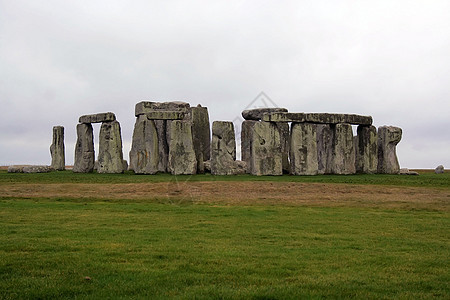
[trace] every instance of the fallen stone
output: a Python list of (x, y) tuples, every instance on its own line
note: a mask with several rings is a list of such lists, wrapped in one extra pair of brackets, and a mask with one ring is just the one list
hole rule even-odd
[(23, 173), (47, 173), (55, 170), (50, 166), (42, 165), (29, 165), (31, 166), (27, 166), (23, 167)]
[(283, 112), (287, 112), (289, 111), (285, 108), (255, 108), (257, 109), (244, 110), (242, 113), (242, 117), (246, 120), (257, 120), (255, 121), (261, 120), (264, 114), (269, 113)]
[(56, 170), (65, 170), (65, 157), (64, 134), (64, 127), (62, 126), (54, 126), (53, 129), (53, 134), (52, 143), (50, 147), (51, 159), (52, 157), (51, 167), (55, 169)]
[(291, 174), (296, 175), (317, 175), (318, 171), (318, 162), (317, 139), (317, 125), (308, 123), (292, 123), (291, 131), (290, 152)]
[(435, 174), (443, 174), (444, 172), (444, 166), (442, 165), (438, 165), (440, 166), (436, 167), (435, 172)]
[(87, 173), (92, 172), (94, 168), (95, 154), (94, 150), (93, 133), (93, 129), (91, 123), (83, 123), (77, 125), (77, 140), (75, 148), (75, 157), (73, 169), (73, 172), (78, 173)]
[(420, 175), (418, 172), (414, 171), (409, 171), (408, 175)]
[(30, 166), (28, 165), (12, 165), (8, 167), (7, 172), (10, 173), (23, 173), (24, 166), (25, 167)]
[(183, 111), (185, 112), (190, 107), (189, 103), (184, 102), (180, 101), (164, 102), (159, 102), (144, 101), (137, 103), (135, 106), (135, 115), (136, 117), (140, 115), (155, 111)]
[(175, 120), (171, 122), (171, 138), (169, 148), (169, 170), (173, 175), (190, 174), (196, 174), (197, 167), (197, 163), (192, 137), (192, 123), (185, 121)]
[(98, 169), (97, 170), (98, 173), (123, 173), (123, 161), (122, 142), (120, 125), (118, 121), (114, 121), (110, 122), (103, 122), (100, 129), (99, 140)]
[(337, 124), (330, 127), (333, 131), (332, 153), (331, 162), (331, 173), (336, 174), (352, 174), (356, 173), (355, 160), (355, 151), (354, 146), (353, 133), (352, 128), (350, 124)]
[(402, 175), (408, 175), (410, 171), (409, 170), (408, 168), (402, 168), (399, 170), (399, 174)]
[(184, 112), (176, 111), (152, 111), (145, 114), (149, 120), (181, 120), (184, 118), (185, 114)]
[(108, 113), (101, 113), (88, 115), (84, 115), (79, 118), (79, 123), (98, 123), (115, 121), (117, 119), (116, 118), (115, 114), (111, 112), (106, 112)]
[(133, 132), (132, 143), (130, 154), (130, 168), (137, 174), (154, 174), (158, 172), (159, 157), (158, 136), (154, 120), (148, 120), (145, 115), (139, 115), (136, 120)]
[(251, 146), (251, 162), (250, 166), (251, 174), (259, 176), (264, 175), (282, 175), (282, 163), (281, 140), (279, 131), (275, 124), (267, 122), (258, 122), (253, 125), (253, 130)]
[(378, 160), (377, 132), (377, 131), (375, 126), (367, 126), (359, 125), (357, 129), (356, 144), (356, 172), (358, 173), (373, 174), (377, 172)]
[(209, 160), (210, 158), (211, 140), (211, 136), (208, 109), (205, 107), (197, 106), (191, 108), (192, 135), (193, 139), (194, 149), (196, 156), (198, 166), (197, 167), (197, 173), (204, 173), (204, 161)]
[(382, 126), (378, 128), (378, 169), (377, 167), (378, 173), (385, 174), (398, 174), (400, 170), (398, 159), (396, 153), (396, 146), (400, 141), (402, 136), (402, 132), (401, 128), (392, 126)]
[(332, 174), (331, 167), (332, 152), (333, 134), (333, 130), (331, 129), (331, 125), (327, 124), (317, 124), (316, 132), (317, 142), (317, 150), (318, 170), (318, 174)]
[(332, 124), (346, 123), (350, 124), (361, 125), (372, 125), (372, 116), (364, 116), (352, 114), (341, 114), (319, 113), (292, 113), (280, 112), (278, 113), (268, 113), (263, 115), (262, 120), (272, 122), (290, 122), (303, 123)]
[(211, 158), (211, 174), (216, 175), (234, 175), (234, 163), (236, 159), (236, 146), (235, 137), (234, 126), (232, 122), (224, 121), (214, 121), (212, 128)]

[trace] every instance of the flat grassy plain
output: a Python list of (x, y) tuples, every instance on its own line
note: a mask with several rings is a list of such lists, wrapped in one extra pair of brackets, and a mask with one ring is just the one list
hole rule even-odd
[(362, 298), (367, 299), (400, 298), (407, 299), (450, 298), (450, 174), (437, 175), (428, 171), (419, 171), (421, 176), (379, 175), (254, 177), (250, 176), (215, 176), (207, 175), (185, 176), (156, 175), (152, 176), (92, 174), (75, 174), (69, 171), (40, 174), (10, 174), (0, 170), (0, 299), (101, 298), (206, 298), (235, 299)]

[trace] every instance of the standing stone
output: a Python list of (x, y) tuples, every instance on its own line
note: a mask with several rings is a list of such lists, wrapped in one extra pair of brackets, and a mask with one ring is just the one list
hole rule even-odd
[(282, 175), (282, 157), (280, 133), (278, 128), (275, 124), (268, 122), (258, 122), (253, 126), (253, 130), (251, 146), (251, 174), (260, 176), (263, 175)]
[(167, 132), (169, 131), (167, 125), (171, 121), (163, 120), (156, 120), (154, 121), (157, 133), (158, 147), (158, 171), (161, 172), (166, 172), (168, 171), (169, 149), (169, 143), (170, 139), (168, 139), (168, 134)]
[(106, 122), (102, 123), (100, 130), (99, 139), (99, 145), (98, 166), (97, 173), (123, 173), (123, 158), (122, 145), (121, 132), (120, 125), (118, 121), (113, 121), (111, 122)]
[(332, 155), (331, 162), (331, 172), (334, 174), (353, 174), (356, 172), (355, 161), (355, 153), (353, 137), (353, 133), (351, 125), (346, 123), (340, 123), (331, 127), (333, 130)]
[(50, 147), (50, 149), (52, 160), (51, 167), (56, 170), (65, 170), (65, 157), (64, 134), (64, 127), (62, 126), (54, 126), (53, 129), (53, 138), (52, 143)]
[(402, 129), (398, 127), (390, 126), (382, 126), (378, 128), (378, 173), (387, 174), (398, 174), (400, 169), (398, 159), (396, 153), (396, 145), (400, 142), (402, 135)]
[(195, 152), (198, 166), (197, 167), (197, 173), (204, 173), (204, 161), (209, 160), (210, 158), (210, 148), (211, 146), (209, 116), (207, 107), (196, 106), (198, 107), (192, 107), (191, 110), (192, 134)]
[(252, 152), (251, 145), (253, 133), (253, 128), (256, 123), (258, 123), (258, 121), (252, 120), (245, 120), (242, 122), (241, 129), (241, 157), (242, 161), (246, 162), (247, 166), (247, 172), (251, 174), (251, 154)]
[(189, 174), (196, 174), (197, 167), (197, 163), (192, 136), (192, 123), (185, 121), (175, 120), (171, 122), (171, 127), (170, 134), (171, 138), (169, 148), (169, 168), (170, 172), (174, 175)]
[(94, 168), (95, 156), (94, 148), (93, 131), (92, 124), (88, 123), (77, 124), (77, 140), (75, 148), (75, 157), (73, 169), (73, 172), (80, 173), (85, 173), (92, 172)]
[(376, 127), (371, 125), (372, 126), (366, 126), (360, 125), (357, 127), (356, 152), (356, 172), (360, 173), (373, 174), (377, 172), (378, 160), (377, 132)]
[(291, 174), (296, 175), (317, 175), (318, 171), (318, 163), (317, 140), (317, 125), (310, 123), (292, 123), (291, 131), (290, 152)]
[(444, 172), (444, 166), (442, 165), (438, 165), (440, 166), (436, 167), (435, 172), (435, 174), (443, 174)]
[(290, 145), (290, 133), (289, 124), (286, 122), (278, 122), (273, 124), (277, 127), (280, 134), (281, 147), (282, 159), (282, 167), (283, 173), (289, 174), (290, 172), (290, 163), (289, 159)]
[(234, 126), (232, 122), (224, 121), (214, 121), (212, 128), (211, 158), (211, 175), (233, 175), (234, 164), (236, 157), (236, 144), (235, 137)]
[(333, 137), (333, 131), (329, 124), (317, 124), (316, 134), (317, 138), (317, 150), (318, 170), (318, 174), (331, 174), (332, 149)]
[(130, 152), (130, 166), (136, 174), (155, 174), (158, 170), (159, 159), (158, 138), (155, 123), (153, 120), (148, 120), (145, 115), (139, 115), (136, 120), (135, 126), (133, 131), (132, 146)]

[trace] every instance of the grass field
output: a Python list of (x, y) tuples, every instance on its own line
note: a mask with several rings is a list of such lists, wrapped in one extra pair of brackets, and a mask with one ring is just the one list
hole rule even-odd
[(256, 177), (250, 176), (181, 176), (159, 175), (153, 176), (90, 174), (75, 174), (69, 171), (40, 174), (10, 174), (0, 170), (0, 299), (101, 298), (213, 298), (236, 299), (360, 298), (364, 299), (401, 298), (405, 299), (450, 298), (450, 175), (423, 171), (420, 176), (381, 175)]

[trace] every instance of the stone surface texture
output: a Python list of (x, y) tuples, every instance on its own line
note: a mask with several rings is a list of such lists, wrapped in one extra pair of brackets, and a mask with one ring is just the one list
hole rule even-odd
[(191, 107), (192, 136), (194, 147), (195, 152), (197, 161), (197, 173), (204, 173), (204, 161), (210, 160), (211, 144), (211, 133), (210, 129), (209, 116), (207, 107), (198, 107)]
[(29, 166), (24, 166), (23, 169), (23, 173), (47, 173), (55, 170), (50, 166), (42, 165), (31, 165)]
[(264, 175), (282, 175), (282, 163), (281, 140), (279, 130), (275, 124), (267, 122), (258, 122), (253, 125), (253, 130), (251, 146), (251, 160), (250, 169), (251, 174), (259, 176)]
[(263, 115), (268, 113), (283, 112), (287, 112), (289, 111), (285, 108), (258, 108), (254, 109), (244, 110), (242, 113), (242, 117), (246, 120), (255, 120), (257, 121), (262, 119)]
[(185, 115), (185, 113), (180, 111), (152, 111), (145, 114), (149, 120), (180, 120), (184, 119)]
[(123, 158), (122, 145), (121, 130), (120, 125), (118, 121), (114, 121), (110, 122), (103, 122), (100, 129), (99, 140), (98, 169), (97, 170), (98, 173), (123, 173)]
[(233, 170), (233, 165), (235, 164), (236, 156), (236, 146), (235, 137), (234, 126), (232, 122), (224, 121), (214, 121), (212, 127), (211, 159), (211, 174), (216, 175), (234, 175)]
[(367, 126), (359, 125), (357, 129), (356, 146), (355, 150), (356, 152), (356, 172), (358, 173), (373, 174), (377, 172), (378, 160), (377, 132), (376, 126)]
[[(251, 120), (245, 120), (242, 122), (241, 129), (241, 157), (242, 161), (246, 162), (249, 167), (251, 164), (251, 146), (253, 131), (253, 126), (259, 121)], [(247, 168), (247, 172), (251, 173), (250, 172), (250, 168)]]
[(317, 125), (309, 123), (292, 123), (291, 131), (290, 152), (291, 174), (296, 175), (318, 175), (318, 163), (317, 140)]
[(331, 125), (327, 124), (317, 124), (316, 132), (317, 142), (317, 150), (318, 170), (318, 174), (332, 174), (331, 167), (332, 152), (333, 134), (333, 130), (331, 129)]
[(356, 173), (355, 158), (355, 154), (353, 134), (352, 128), (350, 124), (343, 123), (341, 124), (337, 124), (331, 127), (333, 131), (332, 153), (331, 164), (331, 173), (336, 174), (352, 174)]
[(396, 146), (400, 141), (402, 137), (402, 129), (398, 127), (390, 126), (382, 126), (378, 128), (378, 169), (378, 173), (385, 174), (398, 174), (400, 169), (398, 159), (396, 153)]
[(176, 120), (171, 122), (171, 138), (169, 148), (169, 170), (173, 175), (190, 174), (196, 174), (197, 167), (197, 163), (192, 136), (192, 126), (191, 122), (185, 121)]
[(154, 174), (158, 172), (159, 157), (158, 138), (155, 122), (152, 120), (148, 120), (145, 115), (139, 115), (136, 120), (133, 132), (132, 145), (130, 152), (130, 168), (137, 174)]
[(115, 121), (116, 119), (116, 117), (114, 113), (110, 112), (105, 112), (107, 113), (101, 113), (88, 115), (84, 115), (79, 118), (79, 123), (98, 123)]
[(291, 122), (302, 123), (309, 122), (307, 123), (328, 124), (334, 124), (345, 123), (357, 125), (372, 125), (372, 116), (364, 116), (353, 114), (343, 114), (321, 113), (293, 113), (279, 112), (277, 113), (268, 113), (264, 114), (262, 119), (263, 121), (278, 122)]
[(290, 128), (289, 123), (285, 122), (278, 122), (274, 124), (277, 128), (279, 132), (280, 136), (281, 145), (282, 163), (282, 167), (283, 173), (289, 174), (290, 172), (290, 163), (289, 159), (290, 145)]
[(93, 131), (92, 124), (88, 123), (77, 124), (77, 140), (75, 148), (75, 157), (74, 161), (73, 172), (78, 173), (85, 173), (92, 172), (94, 168), (95, 156), (94, 148)]
[(438, 174), (443, 174), (444, 172), (444, 167), (443, 165), (439, 165), (439, 166), (435, 168), (435, 173)]
[(55, 169), (56, 170), (65, 170), (65, 157), (64, 134), (64, 127), (62, 126), (54, 126), (53, 128), (53, 132), (52, 143), (50, 147), (50, 151), (52, 160), (51, 163), (51, 167)]
[(190, 106), (189, 103), (184, 102), (180, 101), (162, 102), (142, 101), (141, 101), (135, 105), (135, 116), (137, 117), (138, 115), (145, 114), (151, 112), (163, 110), (164, 111), (182, 111), (184, 112), (188, 110)]

